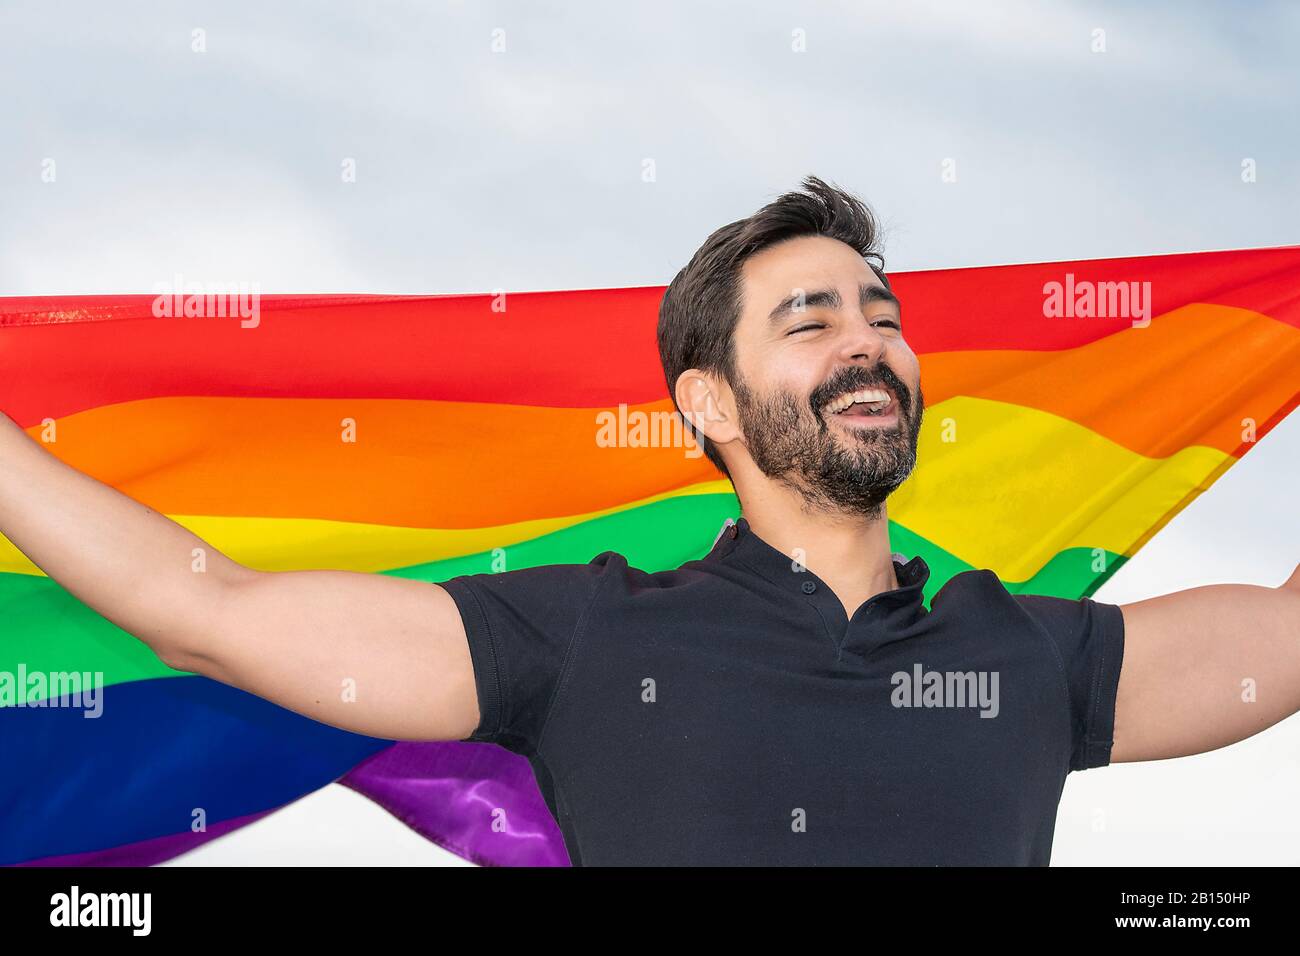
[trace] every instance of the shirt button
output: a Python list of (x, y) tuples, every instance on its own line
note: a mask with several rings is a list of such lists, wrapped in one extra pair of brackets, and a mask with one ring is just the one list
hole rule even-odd
[(816, 583), (808, 579), (801, 584), (801, 590), (806, 594), (811, 594), (815, 592), (816, 588)]

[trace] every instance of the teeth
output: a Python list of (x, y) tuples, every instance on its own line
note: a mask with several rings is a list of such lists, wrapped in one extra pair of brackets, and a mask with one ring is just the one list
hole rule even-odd
[(826, 412), (834, 414), (842, 412), (855, 403), (864, 403), (876, 405), (882, 407), (890, 402), (890, 396), (888, 392), (878, 389), (867, 389), (845, 394), (823, 407)]

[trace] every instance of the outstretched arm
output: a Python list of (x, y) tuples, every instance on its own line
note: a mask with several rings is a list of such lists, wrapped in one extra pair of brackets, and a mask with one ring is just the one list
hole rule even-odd
[(1300, 710), (1300, 567), (1279, 587), (1231, 584), (1196, 587), (1121, 606), (1125, 628), (1124, 656), (1117, 693), (1112, 762), (1154, 760), (1206, 752), (1245, 739)]
[(337, 727), (387, 739), (460, 740), (472, 733), (479, 720), (474, 674), (462, 620), (454, 601), (442, 587), (424, 582), (346, 571), (261, 572), (239, 565), (167, 517), (56, 459), (0, 412), (0, 532), (52, 578), (86, 604), (148, 645), (167, 665), (234, 685), (299, 713)]

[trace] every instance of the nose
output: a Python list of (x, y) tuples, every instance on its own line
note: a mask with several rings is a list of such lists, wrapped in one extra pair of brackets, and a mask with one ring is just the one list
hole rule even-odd
[(881, 360), (886, 347), (886, 339), (868, 320), (859, 314), (854, 321), (845, 324), (841, 340), (837, 343), (840, 359), (847, 363), (863, 363), (869, 365), (874, 365)]

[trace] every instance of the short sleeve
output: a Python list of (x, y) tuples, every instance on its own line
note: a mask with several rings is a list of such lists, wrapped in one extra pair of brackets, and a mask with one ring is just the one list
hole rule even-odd
[(603, 561), (599, 558), (588, 564), (557, 564), (492, 573), (462, 575), (439, 582), (455, 601), (462, 617), (472, 659), (481, 721), (466, 741), (492, 742), (519, 754), (534, 752), (556, 693), (570, 647), (600, 584)]
[(1075, 600), (1039, 595), (1016, 595), (1016, 600), (1036, 621), (1055, 644), (1065, 671), (1072, 721), (1072, 748), (1069, 769), (1073, 771), (1109, 765), (1113, 739), (1116, 698), (1124, 648), (1124, 624), (1121, 608), (1117, 605), (1081, 598)]

